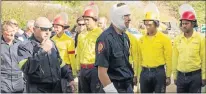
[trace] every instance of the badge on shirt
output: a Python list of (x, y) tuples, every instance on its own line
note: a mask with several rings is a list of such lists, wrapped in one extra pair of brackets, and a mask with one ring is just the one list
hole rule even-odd
[(98, 45), (98, 54), (99, 54), (103, 51), (104, 47), (104, 43), (103, 42), (99, 42)]
[(199, 44), (199, 43), (195, 41), (196, 42), (191, 42), (194, 44)]

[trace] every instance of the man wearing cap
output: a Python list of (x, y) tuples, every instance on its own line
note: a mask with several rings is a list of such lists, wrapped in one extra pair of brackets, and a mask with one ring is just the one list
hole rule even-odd
[[(65, 34), (64, 29), (70, 28), (69, 27), (62, 18), (60, 15), (59, 17), (55, 18), (53, 22), (54, 31), (56, 32), (56, 35), (52, 37), (52, 39), (55, 43), (58, 49), (63, 62), (67, 64), (67, 66), (71, 69), (74, 76), (78, 75), (76, 73), (75, 55), (75, 53), (74, 40), (70, 37)], [(63, 92), (65, 93), (69, 93), (73, 92), (72, 90), (67, 87), (69, 83), (68, 81), (67, 83), (67, 79), (62, 79), (62, 84)]]
[(206, 70), (205, 51), (205, 38), (198, 33), (193, 30), (194, 27), (197, 27), (197, 21), (195, 15), (195, 13), (191, 11), (186, 11), (181, 14), (180, 25), (181, 29), (183, 32), (183, 33), (176, 37), (174, 41), (173, 56), (173, 71), (174, 81), (177, 87), (177, 92), (180, 93), (201, 93), (201, 87), (205, 86), (206, 82), (206, 74), (205, 70)]
[[(79, 65), (77, 67), (80, 71), (79, 84), (80, 82), (79, 91), (81, 93), (92, 93), (101, 92), (99, 91), (103, 88), (102, 87), (99, 81), (98, 77), (97, 68), (94, 67), (95, 59), (95, 44), (97, 39), (102, 32), (101, 28), (97, 27), (97, 21), (98, 13), (92, 9), (87, 9), (86, 11), (85, 9), (83, 16), (87, 29), (87, 33), (83, 38), (80, 32), (78, 41), (77, 54), (77, 62), (75, 62)], [(82, 34), (84, 34), (83, 32)]]
[(72, 73), (68, 66), (63, 62), (61, 58), (58, 50), (55, 44), (50, 40), (52, 24), (51, 23), (46, 17), (38, 17), (35, 22), (34, 33), (32, 37), (25, 43), (18, 46), (18, 55), (20, 59), (17, 61), (19, 61), (18, 65), (22, 70), (25, 74), (27, 79), (27, 92), (30, 93), (60, 93), (62, 92), (61, 83), (61, 78), (65, 78), (70, 82), (69, 86), (74, 86)]
[(120, 3), (113, 5), (113, 6), (110, 12), (111, 20), (111, 24), (108, 29), (107, 29), (98, 37), (95, 50), (96, 54), (95, 66), (98, 68), (98, 76), (104, 88), (103, 88), (106, 93), (132, 93), (133, 91), (132, 85), (133, 83), (134, 72), (129, 62), (129, 54), (130, 42), (128, 37), (125, 33), (127, 28), (129, 27), (130, 20), (130, 11), (128, 7), (125, 3)]
[(18, 46), (21, 42), (15, 39), (15, 37), (14, 37), (16, 32), (15, 28), (11, 22), (7, 21), (5, 21), (2, 25), (2, 29), (1, 46), (1, 80), (1, 93), (23, 93), (24, 89), (24, 84), (22, 72), (20, 68), (18, 66), (17, 61), (18, 63), (18, 59), (17, 50)]
[(166, 86), (170, 85), (171, 81), (170, 80), (172, 68), (172, 44), (170, 38), (168, 37), (160, 31), (158, 30), (159, 22), (159, 15), (157, 11), (157, 13), (149, 11), (146, 11), (144, 20), (144, 24), (146, 27), (147, 32), (144, 36), (139, 39), (140, 51), (140, 63), (141, 73), (139, 74), (140, 76), (140, 89), (141, 93), (154, 93), (152, 92), (159, 93), (165, 93), (166, 91)]

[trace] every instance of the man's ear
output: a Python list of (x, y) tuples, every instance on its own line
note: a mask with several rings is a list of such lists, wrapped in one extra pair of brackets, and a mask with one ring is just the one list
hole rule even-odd
[(36, 29), (36, 28), (34, 27), (32, 28), (35, 33)]

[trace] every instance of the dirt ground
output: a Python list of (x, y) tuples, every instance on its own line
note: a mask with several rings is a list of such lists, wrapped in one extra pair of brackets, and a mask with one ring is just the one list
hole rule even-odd
[[(173, 81), (173, 79), (171, 83), (168, 87), (167, 85), (166, 92), (169, 93), (176, 93), (176, 86)], [(139, 92), (139, 87), (137, 86), (135, 86), (134, 89), (135, 94), (138, 94)], [(78, 86), (78, 78), (75, 78), (75, 82), (77, 88)], [(206, 93), (206, 86), (202, 88), (202, 92)], [(78, 91), (77, 89), (76, 92)]]

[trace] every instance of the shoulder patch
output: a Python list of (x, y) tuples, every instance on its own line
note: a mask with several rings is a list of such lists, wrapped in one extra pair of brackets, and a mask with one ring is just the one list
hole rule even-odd
[(104, 47), (104, 42), (99, 42), (98, 45), (98, 54), (99, 54), (103, 51)]

